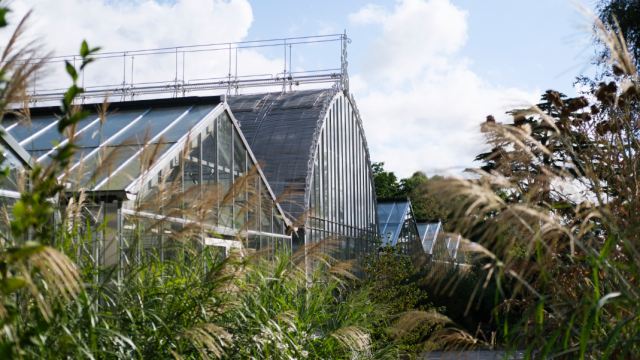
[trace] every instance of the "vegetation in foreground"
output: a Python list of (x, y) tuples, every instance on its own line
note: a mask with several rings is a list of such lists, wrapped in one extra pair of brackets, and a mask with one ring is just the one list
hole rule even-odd
[[(126, 243), (128, 261), (124, 267), (100, 266), (93, 250), (97, 238), (92, 232), (105, 229), (108, 219), (101, 223), (82, 188), (68, 198), (57, 180), (60, 174), (67, 174), (75, 151), (74, 136), (76, 124), (89, 114), (73, 101), (83, 90), (75, 83), (98, 49), (82, 43), (80, 68), (67, 63), (66, 69), (73, 83), (61, 105), (66, 116), (59, 121), (58, 130), (70, 140), (61, 146), (48, 167), (37, 165), (28, 173), (6, 170), (2, 179), (5, 184), (12, 183), (21, 191), (21, 198), (3, 207), (4, 223), (0, 254), (0, 357), (27, 359), (81, 358), (156, 359), (170, 358), (181, 359), (307, 359), (396, 358), (405, 334), (433, 319), (434, 315), (424, 316), (418, 321), (391, 307), (386, 299), (376, 297), (374, 283), (355, 283), (351, 262), (335, 263), (327, 254), (334, 244), (330, 240), (304, 247), (292, 254), (275, 246), (255, 252), (240, 251), (224, 256), (214, 247), (201, 248), (200, 235), (209, 231), (198, 225), (217, 220), (217, 214), (211, 212), (212, 204), (219, 204), (224, 211), (235, 197), (249, 208), (254, 198), (255, 169), (227, 190), (193, 188), (182, 194), (168, 180), (163, 178), (155, 191), (138, 196), (135, 209), (162, 209), (165, 217), (189, 216), (194, 222), (177, 228), (163, 220), (147, 219), (134, 215), (126, 220), (136, 226)], [(25, 25), (23, 21), (4, 54), (0, 98), (0, 116), (5, 115), (9, 103), (27, 103), (24, 88), (31, 74), (42, 66), (47, 57), (38, 54), (33, 43), (15, 51), (11, 46), (18, 43)], [(140, 246), (142, 239), (154, 233), (168, 234), (164, 248), (149, 249)], [(156, 152), (151, 145), (142, 149), (142, 165), (154, 163)], [(96, 173), (110, 168), (111, 155), (97, 165)], [(103, 122), (108, 103), (100, 107)], [(55, 227), (51, 222), (54, 213), (58, 220)], [(28, 119), (27, 108), (20, 113)], [(2, 8), (0, 17), (9, 10)], [(30, 57), (30, 62), (18, 61)]]
[[(442, 267), (422, 268), (415, 283), (403, 277), (418, 275), (398, 257), (379, 257), (380, 262), (367, 270), (372, 276), (362, 281), (350, 279), (350, 263), (334, 263), (321, 250), (331, 246), (325, 242), (290, 255), (266, 249), (250, 255), (221, 258), (214, 249), (198, 250), (197, 228), (186, 227), (172, 234), (171, 257), (162, 261), (156, 254), (144, 253), (124, 269), (91, 267), (91, 254), (82, 249), (91, 242), (88, 220), (82, 216), (82, 196), (67, 202), (60, 227), (51, 227), (49, 221), (63, 199), (56, 175), (66, 172), (75, 149), (72, 141), (61, 147), (50, 167), (37, 167), (28, 175), (31, 186), (12, 207), (0, 252), (0, 354), (7, 358), (253, 358), (257, 359), (342, 358), (394, 358), (401, 352), (429, 350), (424, 341), (451, 346), (526, 346), (526, 358), (632, 359), (640, 357), (637, 316), (640, 312), (639, 281), (638, 213), (640, 204), (637, 159), (640, 152), (638, 108), (638, 76), (636, 64), (616, 26), (595, 22), (596, 37), (608, 49), (601, 65), (610, 70), (611, 82), (594, 84), (593, 92), (572, 100), (548, 90), (539, 106), (512, 112), (513, 124), (497, 124), (491, 115), (482, 126), (492, 150), (477, 157), (484, 165), (475, 180), (452, 178), (431, 184), (433, 192), (449, 196), (456, 205), (446, 211), (451, 230), (483, 245), (476, 279), (446, 275)], [(420, 287), (424, 278), (445, 289), (472, 289), (464, 312), (483, 307), (487, 297), (496, 305), (491, 313), (495, 331), (490, 339), (475, 337), (434, 312)], [(7, 105), (24, 99), (24, 86), (31, 73), (43, 65), (35, 48), (13, 49), (14, 41), (3, 54), (0, 100), (0, 114), (5, 114)], [(72, 102), (83, 91), (74, 83), (95, 52), (85, 42), (81, 48), (82, 64), (79, 69), (66, 65), (73, 82), (61, 107), (67, 115), (58, 125), (63, 134), (88, 114)], [(170, 211), (197, 214), (202, 220), (212, 216), (197, 211), (215, 199), (194, 197)], [(212, 192), (222, 204), (238, 196), (234, 187), (224, 193)], [(154, 225), (139, 220), (141, 236), (153, 230)], [(161, 191), (153, 201), (177, 201)], [(316, 261), (302, 266), (303, 255)], [(14, 175), (6, 171), (5, 180)], [(20, 62), (25, 57), (35, 61)]]

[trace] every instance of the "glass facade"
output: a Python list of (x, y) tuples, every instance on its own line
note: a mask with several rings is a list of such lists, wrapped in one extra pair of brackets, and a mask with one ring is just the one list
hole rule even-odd
[(413, 255), (421, 252), (421, 246), (419, 231), (409, 198), (398, 198), (396, 199), (378, 199), (378, 214), (380, 221), (379, 225), (381, 237), (381, 246), (398, 246), (401, 254), (408, 255)]
[(336, 244), (329, 247), (329, 252), (332, 257), (342, 260), (357, 259), (360, 255), (375, 252), (378, 235), (377, 219), (375, 205), (375, 191), (371, 174), (369, 158), (358, 116), (349, 99), (340, 92), (333, 99), (324, 119), (314, 156), (308, 196), (308, 218), (306, 226), (306, 242), (313, 243), (334, 238)]

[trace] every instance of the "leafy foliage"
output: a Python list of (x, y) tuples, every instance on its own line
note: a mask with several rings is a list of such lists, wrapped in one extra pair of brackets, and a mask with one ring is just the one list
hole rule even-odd
[(411, 201), (415, 217), (419, 220), (431, 220), (440, 219), (445, 229), (450, 227), (450, 220), (454, 209), (458, 206), (460, 199), (446, 199), (439, 197), (435, 189), (438, 183), (445, 178), (439, 175), (435, 175), (430, 178), (424, 173), (420, 171), (414, 173), (411, 177), (398, 180), (396, 175), (392, 172), (388, 172), (384, 170), (384, 163), (372, 163), (375, 187), (377, 198), (400, 198), (409, 197)]
[[(463, 196), (465, 201), (455, 214), (457, 230), (467, 238), (475, 238), (482, 245), (483, 267), (488, 275), (475, 285), (478, 292), (486, 291), (490, 282), (494, 282), (498, 290), (494, 320), (505, 343), (511, 346), (526, 346), (525, 358), (592, 359), (634, 359), (640, 356), (637, 315), (640, 308), (638, 297), (638, 212), (640, 208), (637, 162), (640, 151), (638, 119), (638, 73), (620, 37), (603, 23), (595, 22), (596, 36), (608, 46), (612, 58), (608, 63), (621, 81), (598, 85), (592, 102), (582, 98), (566, 100), (556, 92), (548, 91), (542, 105), (514, 113), (514, 124), (497, 124), (491, 116), (481, 127), (494, 151), (480, 156), (486, 167), (477, 171), (481, 177), (475, 180), (453, 179), (440, 190), (456, 197)], [(465, 338), (466, 343), (477, 341)]]
[(428, 341), (430, 334), (442, 327), (442, 323), (435, 321), (422, 321), (412, 325), (409, 329), (404, 327), (406, 319), (401, 318), (401, 314), (410, 314), (417, 311), (428, 313), (442, 313), (446, 307), (435, 308), (432, 304), (427, 302), (428, 297), (426, 292), (419, 285), (419, 273), (420, 269), (415, 266), (411, 258), (400, 255), (398, 247), (382, 247), (378, 254), (365, 256), (361, 270), (366, 274), (366, 278), (354, 280), (352, 285), (357, 289), (371, 289), (369, 296), (372, 302), (388, 305), (389, 311), (376, 335), (382, 338), (393, 339), (394, 333), (387, 333), (386, 324), (391, 324), (404, 333), (404, 337), (398, 341), (398, 347), (403, 353), (413, 356), (418, 356), (426, 350), (436, 348), (441, 345)]
[[(637, 1), (631, 0), (600, 0), (596, 2), (596, 9), (598, 17), (604, 23), (612, 24), (612, 31), (626, 39), (628, 49), (636, 63), (636, 68), (639, 64), (640, 58), (640, 5)], [(601, 44), (599, 55), (601, 58), (600, 62), (603, 66), (607, 59), (611, 59), (611, 53), (608, 46), (596, 38), (596, 43)], [(605, 75), (610, 76), (614, 73), (604, 66)]]

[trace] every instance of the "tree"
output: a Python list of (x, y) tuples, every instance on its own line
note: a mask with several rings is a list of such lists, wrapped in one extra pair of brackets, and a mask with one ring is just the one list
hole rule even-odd
[[(542, 96), (541, 103), (536, 106), (544, 113), (546, 119), (536, 114), (530, 109), (518, 109), (507, 112), (515, 117), (513, 124), (506, 125), (496, 132), (494, 118), (489, 116), (483, 126), (483, 131), (488, 134), (487, 142), (494, 147), (491, 151), (478, 155), (475, 160), (485, 162), (481, 169), (487, 172), (496, 171), (507, 178), (518, 182), (525, 192), (531, 194), (530, 190), (535, 190), (536, 196), (532, 201), (551, 205), (555, 200), (551, 185), (543, 174), (543, 170), (550, 169), (560, 176), (566, 178), (577, 178), (583, 175), (585, 171), (584, 160), (574, 155), (591, 146), (592, 140), (581, 129), (588, 125), (592, 118), (600, 109), (596, 106), (591, 107), (591, 113), (579, 112), (590, 104), (584, 97), (567, 99), (566, 95), (550, 90)], [(617, 90), (614, 83), (603, 87), (599, 96), (604, 97)], [(517, 136), (524, 136), (526, 140), (520, 144), (524, 146), (514, 146), (513, 139)], [(518, 201), (522, 200), (515, 195), (519, 192), (512, 192), (506, 199), (510, 201)]]
[[(603, 23), (612, 25), (612, 29), (617, 35), (621, 34), (626, 39), (627, 47), (629, 51), (636, 63), (637, 68), (640, 64), (640, 3), (636, 0), (599, 0), (596, 4), (596, 9), (598, 17)], [(603, 42), (596, 38), (595, 41), (600, 47), (598, 54), (601, 59), (597, 62), (601, 65), (606, 65), (606, 60), (611, 58), (611, 54), (609, 49)], [(611, 76), (612, 74), (606, 66), (603, 66), (603, 76)]]
[(384, 162), (376, 163), (374, 162), (372, 165), (373, 171), (374, 181), (376, 192), (376, 198), (391, 198), (400, 196), (400, 185), (398, 182), (397, 176), (392, 172), (386, 172), (384, 169)]
[(457, 203), (457, 200), (445, 200), (437, 197), (437, 184), (445, 178), (439, 175), (435, 175), (430, 178), (422, 171), (415, 172), (411, 177), (398, 180), (396, 175), (392, 172), (388, 172), (384, 170), (384, 162), (381, 163), (373, 163), (374, 175), (374, 181), (376, 188), (376, 194), (378, 198), (390, 198), (395, 197), (402, 198), (406, 197), (410, 198), (415, 216), (417, 220), (440, 219), (443, 223), (444, 228), (448, 229), (449, 222), (452, 213)]

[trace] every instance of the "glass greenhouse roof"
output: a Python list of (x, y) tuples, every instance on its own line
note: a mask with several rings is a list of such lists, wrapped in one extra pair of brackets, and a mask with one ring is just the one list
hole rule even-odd
[(408, 217), (412, 217), (410, 202), (408, 199), (378, 199), (378, 210), (380, 233), (381, 234), (382, 246), (394, 246), (396, 245), (403, 226)]
[[(218, 96), (209, 98), (186, 98), (111, 104), (107, 112), (106, 120), (101, 121), (98, 112), (94, 111), (91, 115), (78, 123), (73, 135), (77, 149), (66, 185), (68, 189), (109, 190), (123, 190), (139, 176), (143, 168), (140, 163), (144, 148), (152, 148), (158, 159), (165, 158), (169, 151), (182, 147), (192, 130), (223, 112), (223, 106)], [(51, 156), (57, 151), (58, 147), (68, 142), (68, 138), (58, 132), (57, 126), (60, 116), (53, 108), (32, 109), (30, 123), (8, 119), (6, 131), (28, 153), (38, 162), (46, 166), (51, 162)]]
[(302, 216), (305, 210), (300, 204), (304, 204), (305, 185), (309, 172), (310, 151), (319, 125), (323, 121), (325, 101), (330, 94), (329, 89), (319, 89), (288, 92), (284, 94), (280, 92), (230, 96), (228, 102), (235, 117), (241, 125), (242, 131), (256, 157), (263, 162), (265, 175), (277, 197), (288, 190), (287, 201), (282, 204), (284, 210), (294, 218)]
[(417, 225), (420, 236), (421, 242), (425, 253), (429, 254), (433, 254), (433, 250), (435, 242), (439, 233), (443, 231), (441, 225), (441, 221), (433, 221), (435, 222), (423, 223), (418, 223)]

